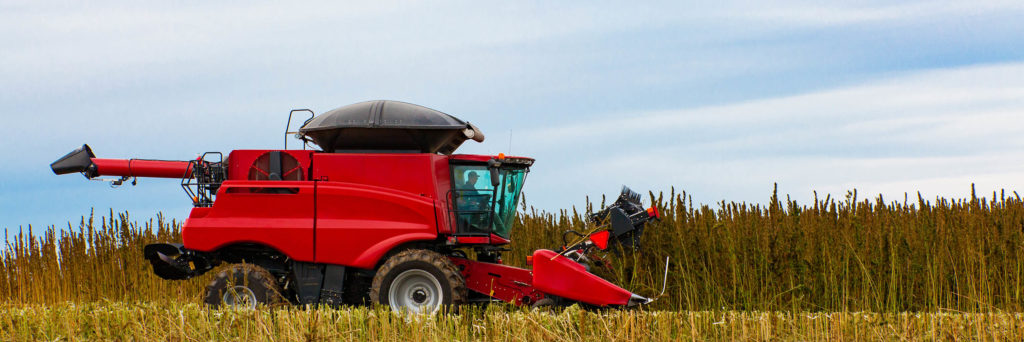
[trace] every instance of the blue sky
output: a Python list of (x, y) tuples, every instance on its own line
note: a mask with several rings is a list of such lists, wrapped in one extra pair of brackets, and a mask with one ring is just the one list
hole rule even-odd
[(920, 191), (926, 197), (964, 197), (975, 182), (980, 192), (1020, 189), (1024, 168), (1024, 3), (1017, 1), (862, 1), (846, 4), (813, 2), (732, 2), (627, 4), (615, 2), (522, 2), (487, 4), (476, 2), (324, 2), (302, 3), (254, 2), (126, 4), (99, 1), (52, 3), (6, 1), (0, 5), (0, 113), (4, 130), (0, 151), (0, 227), (66, 225), (91, 211), (128, 211), (141, 220), (162, 212), (169, 218), (185, 218), (191, 205), (175, 180), (140, 179), (138, 186), (113, 189), (74, 175), (54, 176), (47, 164), (86, 142), (103, 158), (189, 159), (205, 151), (229, 151), (235, 148), (280, 148), (287, 110), (308, 107), (318, 112), (369, 99), (394, 99), (432, 107), (476, 124), (488, 135), (484, 144), (466, 143), (460, 153), (498, 153), (510, 152), (538, 158), (525, 187), (529, 204), (549, 211), (583, 204), (585, 196), (615, 195), (622, 183), (642, 192), (684, 188), (699, 202), (735, 201), (766, 202), (776, 181), (781, 192), (805, 203), (814, 193), (842, 196), (849, 189), (893, 199)]

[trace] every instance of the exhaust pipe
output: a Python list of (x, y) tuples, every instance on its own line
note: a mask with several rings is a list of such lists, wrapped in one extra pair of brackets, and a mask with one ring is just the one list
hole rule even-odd
[(93, 178), (97, 176), (96, 166), (91, 159), (96, 157), (91, 149), (87, 144), (83, 144), (80, 148), (74, 150), (50, 164), (52, 170), (56, 175), (60, 175), (72, 173), (82, 173), (88, 178)]

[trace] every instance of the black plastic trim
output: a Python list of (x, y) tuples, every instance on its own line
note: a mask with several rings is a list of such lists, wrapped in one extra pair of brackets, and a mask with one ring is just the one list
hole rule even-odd
[(60, 175), (72, 173), (84, 173), (89, 179), (98, 176), (96, 168), (91, 159), (96, 157), (91, 149), (86, 143), (81, 147), (72, 151), (50, 164), (52, 170), (56, 175)]

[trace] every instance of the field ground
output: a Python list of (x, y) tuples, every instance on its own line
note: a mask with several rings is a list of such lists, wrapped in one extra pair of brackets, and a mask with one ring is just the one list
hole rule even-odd
[(362, 307), (331, 309), (307, 309), (291, 307), (236, 311), (208, 309), (197, 304), (132, 304), (121, 302), (97, 302), (85, 304), (66, 303), (47, 305), (0, 305), (0, 340), (143, 340), (198, 341), (215, 340), (261, 341), (326, 341), (343, 340), (398, 341), (469, 341), (473, 340), (552, 341), (567, 340), (608, 341), (754, 340), (937, 340), (1018, 341), (1024, 339), (1024, 313), (966, 313), (954, 312), (885, 314), (860, 312), (817, 313), (811, 312), (703, 311), (648, 311), (632, 310), (588, 311), (575, 307), (552, 311), (532, 311), (501, 305), (487, 307), (465, 307), (457, 314), (409, 318), (383, 309)]

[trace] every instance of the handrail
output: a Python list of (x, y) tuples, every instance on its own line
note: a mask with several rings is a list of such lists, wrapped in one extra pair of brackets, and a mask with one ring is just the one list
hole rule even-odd
[[(284, 142), (284, 149), (287, 150), (288, 135), (296, 132), (290, 132), (290, 124), (292, 119), (292, 115), (296, 112), (303, 112), (303, 111), (311, 113), (311, 117), (305, 121), (304, 125), (310, 121), (316, 115), (313, 111), (309, 109), (292, 109), (289, 113), (288, 121), (286, 125), (285, 135)], [(305, 150), (306, 145), (303, 143), (303, 149)], [(307, 141), (303, 139), (304, 142)]]

